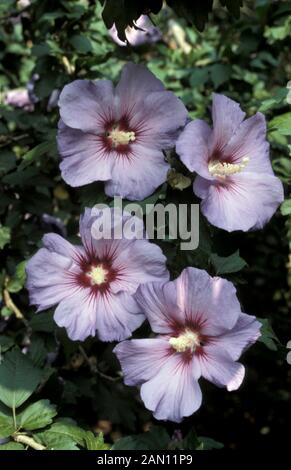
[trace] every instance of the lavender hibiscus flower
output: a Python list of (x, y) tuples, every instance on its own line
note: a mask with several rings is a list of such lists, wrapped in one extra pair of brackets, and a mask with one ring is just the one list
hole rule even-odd
[(135, 297), (149, 321), (154, 332), (158, 333), (158, 337), (151, 339), (141, 339), (125, 341), (116, 346), (115, 351), (121, 363), (126, 385), (141, 385), (141, 395), (146, 407), (152, 411), (157, 419), (179, 422), (186, 416), (190, 415), (200, 407), (202, 398), (198, 380), (201, 376), (220, 387), (226, 387), (229, 391), (237, 389), (242, 383), (245, 371), (243, 365), (237, 362), (242, 352), (259, 337), (260, 324), (254, 317), (241, 312), (234, 286), (227, 280), (220, 278), (211, 278), (206, 271), (187, 267), (176, 281), (164, 283), (150, 283), (139, 287)]
[(212, 108), (213, 130), (209, 127), (207, 123), (198, 119), (191, 122), (187, 125), (177, 141), (176, 149), (182, 161), (190, 171), (195, 171), (198, 175), (195, 180), (193, 188), (196, 195), (202, 199), (201, 209), (206, 218), (214, 225), (229, 231), (262, 228), (270, 219), (284, 198), (282, 184), (278, 178), (274, 176), (269, 157), (269, 145), (266, 139), (266, 123), (264, 117), (260, 112), (244, 121), (245, 114), (238, 103), (222, 95), (214, 94)]
[[(38, 307), (38, 311), (44, 310), (58, 304), (55, 312), (54, 319), (59, 326), (66, 328), (70, 338), (74, 340), (83, 340), (89, 336), (95, 336), (96, 330), (100, 339), (104, 341), (122, 340), (130, 336), (132, 331), (139, 327), (145, 318), (133, 296), (140, 284), (161, 279), (168, 280), (168, 273), (165, 266), (166, 260), (159, 247), (145, 239), (128, 238), (116, 239), (106, 239), (107, 235), (102, 239), (96, 239), (92, 237), (92, 228), (100, 213), (86, 209), (84, 214), (80, 219), (80, 233), (83, 245), (73, 245), (59, 235), (52, 233), (46, 234), (43, 239), (43, 247), (27, 262), (27, 286), (30, 296), (30, 302)], [(124, 233), (124, 228), (127, 223), (142, 224), (141, 220), (125, 214), (115, 221), (115, 212), (107, 208), (115, 226), (119, 224)]]
[(127, 43), (133, 47), (137, 47), (146, 44), (151, 44), (156, 42), (160, 40), (162, 36), (160, 30), (156, 27), (153, 24), (147, 15), (141, 15), (135, 23), (138, 28), (132, 27), (126, 27), (125, 34), (128, 41), (126, 42), (119, 39), (116, 27), (115, 25), (109, 30), (109, 34), (116, 44), (123, 47), (127, 46)]
[(169, 166), (164, 159), (163, 150), (173, 147), (180, 128), (184, 126), (187, 116), (187, 111), (182, 102), (170, 91), (166, 91), (162, 83), (143, 65), (127, 64), (123, 69), (120, 81), (114, 90), (111, 80), (92, 81), (86, 80), (77, 80), (64, 87), (59, 100), (61, 118), (58, 135), (58, 147), (62, 160), (60, 167), (64, 180), (72, 186), (81, 186), (97, 181), (105, 181), (105, 192), (110, 196), (118, 195), (133, 200), (141, 200), (152, 193), (161, 184), (165, 182)]

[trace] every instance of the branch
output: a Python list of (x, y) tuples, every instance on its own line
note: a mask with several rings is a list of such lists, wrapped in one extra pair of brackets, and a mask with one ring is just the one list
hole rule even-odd
[(12, 436), (15, 442), (21, 443), (30, 447), (34, 449), (35, 450), (46, 450), (46, 447), (36, 442), (33, 438), (23, 434), (16, 434)]

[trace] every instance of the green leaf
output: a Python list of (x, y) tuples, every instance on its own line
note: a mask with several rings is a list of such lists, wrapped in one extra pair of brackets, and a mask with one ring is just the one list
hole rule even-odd
[(291, 214), (291, 199), (288, 199), (284, 201), (280, 209), (283, 216), (287, 216)]
[(273, 330), (270, 324), (269, 319), (265, 318), (257, 318), (257, 319), (262, 325), (260, 332), (261, 332), (261, 335), (258, 340), (264, 344), (269, 349), (273, 351), (277, 351), (279, 342), (279, 340)]
[(0, 412), (0, 438), (5, 438), (10, 436), (15, 431), (13, 419), (11, 413), (9, 416), (9, 413), (4, 411), (2, 412), (3, 407), (1, 405)]
[(34, 392), (42, 377), (42, 371), (34, 366), (17, 348), (5, 354), (4, 360), (0, 366), (0, 400), (7, 406), (14, 409), (23, 404), (31, 395)]
[(24, 262), (19, 263), (16, 269), (15, 274), (9, 281), (7, 285), (7, 288), (9, 292), (14, 293), (19, 292), (23, 287), (26, 279), (26, 275), (25, 271), (26, 261), (22, 261)]
[(54, 331), (56, 327), (56, 326), (53, 319), (54, 313), (52, 312), (44, 312), (46, 313), (42, 313), (34, 315), (30, 321), (30, 326), (34, 332), (44, 332), (49, 333)]
[(225, 446), (223, 444), (211, 438), (205, 437), (198, 437), (200, 444), (197, 448), (197, 450), (208, 450), (217, 449), (221, 449)]
[(210, 71), (211, 78), (213, 82), (215, 89), (219, 87), (222, 84), (228, 81), (230, 77), (231, 73), (231, 66), (229, 65), (222, 64), (218, 63), (211, 66)]
[(22, 170), (25, 168), (33, 162), (39, 159), (39, 158), (47, 153), (56, 152), (56, 144), (55, 140), (51, 140), (53, 141), (46, 141), (39, 144), (25, 154), (23, 155), (21, 164), (19, 166), (18, 170)]
[(27, 430), (34, 430), (42, 428), (52, 424), (53, 418), (57, 415), (56, 406), (50, 403), (49, 400), (40, 400), (27, 407), (22, 413), (17, 416), (17, 422), (20, 427)]
[(269, 124), (270, 129), (276, 128), (280, 134), (285, 135), (291, 135), (291, 112), (290, 112), (274, 117)]
[(13, 152), (7, 151), (3, 151), (2, 149), (0, 156), (0, 173), (6, 173), (12, 169), (15, 168), (16, 164), (16, 158)]
[(75, 35), (70, 38), (70, 42), (77, 51), (82, 54), (87, 54), (87, 53), (92, 51), (92, 46), (90, 41), (86, 36), (82, 35)]
[(40, 442), (51, 450), (79, 450), (76, 444), (84, 445), (84, 437), (85, 431), (80, 428), (74, 424), (69, 420), (60, 420), (52, 425), (50, 429), (41, 433), (38, 433), (33, 436)]
[(237, 250), (236, 252), (231, 255), (227, 257), (223, 257), (219, 256), (216, 254), (212, 254), (210, 257), (210, 261), (212, 264), (216, 272), (216, 274), (220, 274), (233, 273), (237, 272), (244, 268), (247, 264), (239, 255), (239, 251)]
[(99, 433), (96, 437), (92, 432), (88, 431), (84, 434), (85, 443), (87, 450), (106, 450), (110, 449), (110, 445), (105, 443), (104, 442), (104, 438), (102, 432)]
[(0, 364), (3, 359), (1, 356), (1, 355), (9, 349), (14, 345), (14, 340), (10, 337), (2, 335), (0, 335), (0, 362)]
[(86, 437), (86, 431), (78, 427), (72, 420), (66, 419), (62, 419), (54, 423), (47, 431), (40, 433), (36, 434), (38, 440), (44, 445), (48, 447), (52, 450), (79, 450), (77, 445), (85, 447), (86, 443), (85, 439)]
[(151, 430), (143, 434), (128, 436), (119, 440), (112, 446), (111, 450), (162, 450), (167, 449), (170, 441), (170, 437), (165, 429), (161, 427), (153, 427)]
[(9, 243), (11, 238), (11, 231), (9, 227), (5, 227), (0, 225), (0, 249), (3, 249), (5, 245)]
[(9, 442), (9, 443), (1, 445), (0, 446), (0, 451), (6, 451), (10, 450), (12, 451), (25, 450), (25, 448), (22, 444), (14, 442)]

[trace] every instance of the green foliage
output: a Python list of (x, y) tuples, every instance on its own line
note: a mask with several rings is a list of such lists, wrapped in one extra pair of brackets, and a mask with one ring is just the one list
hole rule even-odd
[(17, 348), (9, 352), (6, 353), (5, 357), (0, 366), (0, 401), (4, 403), (8, 407), (14, 410), (23, 404), (31, 395), (34, 392), (42, 377), (42, 371), (33, 366), (33, 365)]

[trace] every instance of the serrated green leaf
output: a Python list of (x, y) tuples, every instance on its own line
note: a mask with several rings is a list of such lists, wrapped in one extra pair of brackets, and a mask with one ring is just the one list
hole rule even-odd
[(96, 437), (92, 432), (88, 431), (84, 434), (85, 443), (87, 450), (106, 450), (110, 449), (110, 445), (105, 443), (104, 442), (104, 438), (102, 432), (99, 433)]
[(49, 430), (34, 435), (37, 441), (41, 443), (46, 446), (50, 450), (79, 450), (76, 444), (82, 445), (84, 442), (84, 431), (76, 426), (65, 421), (60, 421), (53, 424)]
[(57, 415), (56, 406), (50, 403), (49, 400), (40, 400), (27, 407), (22, 413), (17, 416), (17, 422), (20, 427), (26, 430), (34, 430), (42, 428), (52, 424), (53, 418)]
[(2, 408), (1, 406), (0, 413), (0, 438), (5, 438), (10, 436), (14, 431), (15, 430), (14, 427), (13, 419), (11, 413), (10, 415), (2, 412)]
[(0, 366), (0, 400), (7, 406), (13, 409), (18, 407), (24, 403), (35, 390), (42, 377), (42, 371), (34, 366), (28, 358), (15, 348), (11, 351), (6, 353), (1, 365)]

